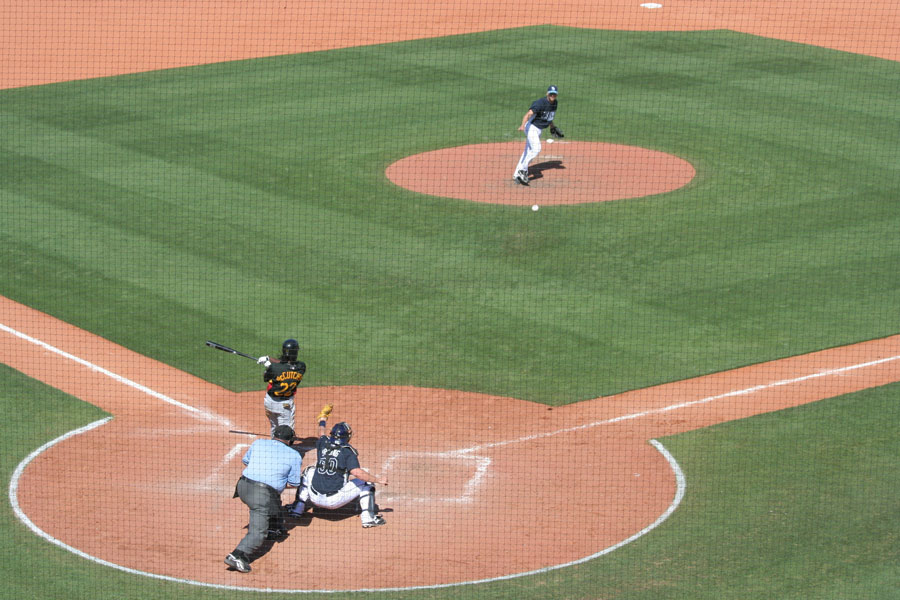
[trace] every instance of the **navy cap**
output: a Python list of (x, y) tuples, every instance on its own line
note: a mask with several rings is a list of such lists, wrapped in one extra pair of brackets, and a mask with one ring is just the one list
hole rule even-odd
[(558, 91), (557, 86), (553, 85), (550, 85), (547, 90), (547, 94), (554, 94), (558, 95)]
[(273, 434), (273, 438), (285, 441), (290, 441), (294, 439), (295, 435), (294, 431), (290, 426), (286, 425), (279, 425), (274, 429)]

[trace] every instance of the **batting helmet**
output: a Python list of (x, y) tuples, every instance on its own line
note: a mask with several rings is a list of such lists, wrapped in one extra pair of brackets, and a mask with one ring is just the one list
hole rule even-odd
[(341, 422), (334, 425), (331, 430), (331, 438), (336, 441), (345, 444), (349, 443), (352, 436), (352, 428), (345, 422)]
[(299, 344), (297, 340), (293, 339), (286, 339), (282, 346), (282, 352), (281, 361), (296, 362), (298, 358), (299, 348)]

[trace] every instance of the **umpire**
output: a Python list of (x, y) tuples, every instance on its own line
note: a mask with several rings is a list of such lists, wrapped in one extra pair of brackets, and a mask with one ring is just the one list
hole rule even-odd
[(272, 439), (260, 439), (252, 443), (241, 461), (247, 465), (236, 485), (234, 497), (239, 497), (249, 508), (249, 524), (247, 533), (233, 552), (227, 555), (224, 562), (231, 567), (243, 573), (250, 572), (250, 557), (265, 541), (271, 522), (277, 522), (281, 517), (281, 494), (285, 487), (299, 487), (302, 474), (301, 466), (302, 455), (290, 446), (294, 438), (294, 430), (286, 425), (279, 425), (274, 430)]

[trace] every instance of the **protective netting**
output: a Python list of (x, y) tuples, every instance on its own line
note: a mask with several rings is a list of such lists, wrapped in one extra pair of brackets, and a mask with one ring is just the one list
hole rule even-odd
[(489, 2), (105, 1), (17, 1), (0, 4), (0, 374), (2, 470), (10, 501), (2, 513), (1, 598), (237, 598), (264, 591), (275, 597), (495, 598), (891, 598), (898, 590), (898, 307), (900, 8), (888, 3), (566, 1), (549, 7)]

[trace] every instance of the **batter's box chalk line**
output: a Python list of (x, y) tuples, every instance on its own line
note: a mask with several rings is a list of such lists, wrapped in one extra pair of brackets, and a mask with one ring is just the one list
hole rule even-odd
[(381, 473), (389, 473), (395, 462), (413, 458), (418, 461), (438, 460), (465, 461), (472, 470), (472, 474), (462, 487), (458, 496), (445, 496), (404, 494), (382, 495), (383, 501), (393, 501), (400, 500), (412, 502), (470, 503), (475, 497), (478, 488), (485, 477), (491, 462), (490, 458), (460, 451), (450, 451), (446, 452), (395, 452), (386, 459), (381, 468)]
[[(10, 503), (17, 518), (39, 537), (86, 560), (127, 573), (170, 582), (194, 585), (200, 587), (243, 592), (251, 591), (271, 593), (284, 593), (331, 592), (336, 590), (278, 589), (218, 584), (203, 581), (181, 578), (138, 570), (113, 563), (86, 553), (59, 540), (37, 527), (25, 514), (18, 502), (18, 488), (20, 479), (27, 465), (46, 450), (65, 440), (106, 424), (113, 417), (108, 417), (78, 429), (74, 430), (46, 443), (34, 451), (17, 466), (10, 481), (8, 493)], [(587, 556), (565, 563), (543, 567), (533, 570), (483, 579), (427, 585), (402, 587), (365, 588), (345, 591), (351, 592), (398, 591), (425, 589), (437, 589), (507, 580), (543, 573), (576, 565), (598, 558), (626, 545), (648, 533), (665, 521), (678, 507), (684, 496), (686, 487), (685, 478), (673, 456), (656, 439), (649, 442), (660, 451), (669, 463), (676, 477), (677, 487), (675, 496), (667, 510), (651, 524), (628, 538)], [(470, 449), (440, 453), (399, 453), (391, 456), (385, 464), (402, 456), (470, 459), (477, 462), (476, 474), (467, 485), (472, 491), (490, 463), (490, 459), (472, 454), (474, 447)]]

